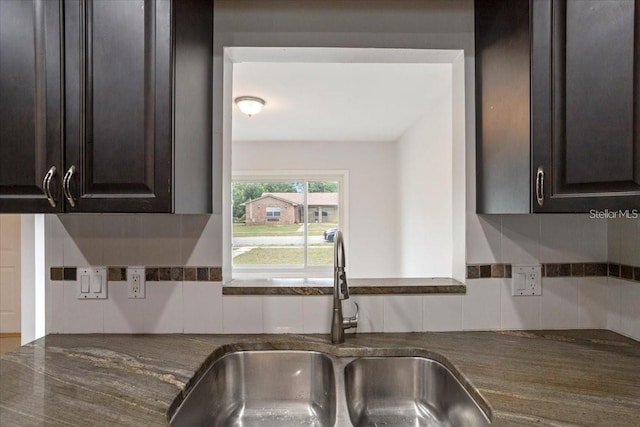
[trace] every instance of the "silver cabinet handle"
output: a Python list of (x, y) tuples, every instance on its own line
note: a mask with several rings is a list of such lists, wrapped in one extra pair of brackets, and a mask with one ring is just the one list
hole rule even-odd
[(45, 175), (43, 181), (43, 191), (51, 207), (56, 207), (57, 204), (51, 192), (50, 184), (53, 177), (56, 174), (57, 170), (55, 166), (52, 166)]
[(537, 202), (540, 207), (542, 207), (544, 203), (544, 171), (541, 166), (537, 168), (536, 181), (536, 194)]
[(67, 200), (71, 207), (75, 207), (76, 204), (70, 189), (70, 183), (72, 178), (76, 171), (76, 168), (73, 164), (67, 171), (64, 176), (63, 181), (63, 188), (64, 194)]

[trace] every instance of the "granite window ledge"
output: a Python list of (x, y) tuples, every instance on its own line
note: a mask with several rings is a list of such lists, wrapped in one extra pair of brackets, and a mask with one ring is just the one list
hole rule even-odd
[[(428, 294), (466, 294), (466, 287), (460, 282), (451, 278), (366, 278), (356, 279), (348, 279), (350, 295), (405, 295)], [(232, 280), (223, 287), (223, 295), (297, 295), (302, 296), (333, 295), (333, 279), (300, 279), (274, 278), (268, 279)]]

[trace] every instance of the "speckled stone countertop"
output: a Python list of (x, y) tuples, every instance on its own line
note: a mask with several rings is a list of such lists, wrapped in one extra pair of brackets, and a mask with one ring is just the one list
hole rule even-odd
[[(349, 278), (349, 293), (356, 295), (380, 295), (403, 294), (446, 294), (455, 293), (462, 294), (466, 293), (466, 287), (460, 282), (452, 278)], [(239, 280), (235, 279), (226, 284), (223, 288), (223, 295), (333, 295), (333, 278), (309, 278), (305, 279), (289, 278), (277, 278), (275, 279), (259, 279)]]
[(580, 331), (405, 333), (348, 335), (346, 344), (338, 346), (330, 345), (325, 335), (51, 335), (0, 356), (0, 426), (40, 425), (55, 426), (135, 425), (140, 426), (166, 425), (166, 413), (178, 395), (191, 386), (194, 375), (201, 373), (212, 360), (229, 351), (246, 348), (309, 349), (335, 354), (368, 354), (382, 348), (400, 354), (412, 348), (424, 349), (444, 357), (465, 376), (491, 406), (495, 426), (640, 426), (640, 343), (609, 331), (584, 330)]

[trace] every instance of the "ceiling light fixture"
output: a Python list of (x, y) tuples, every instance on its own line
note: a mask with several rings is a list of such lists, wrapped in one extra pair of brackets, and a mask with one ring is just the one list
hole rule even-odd
[(266, 103), (263, 99), (257, 97), (251, 96), (242, 96), (236, 98), (234, 102), (237, 105), (241, 112), (249, 116), (250, 117), (260, 112)]

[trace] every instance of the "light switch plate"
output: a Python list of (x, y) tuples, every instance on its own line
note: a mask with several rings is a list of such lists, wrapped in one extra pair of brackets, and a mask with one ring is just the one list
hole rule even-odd
[(107, 271), (106, 267), (89, 267), (85, 268), (77, 268), (77, 282), (76, 295), (77, 299), (85, 299), (89, 300), (100, 299), (107, 299)]
[(145, 267), (127, 267), (127, 291), (129, 299), (145, 299)]
[(512, 296), (533, 296), (542, 294), (541, 271), (541, 265), (512, 265)]

